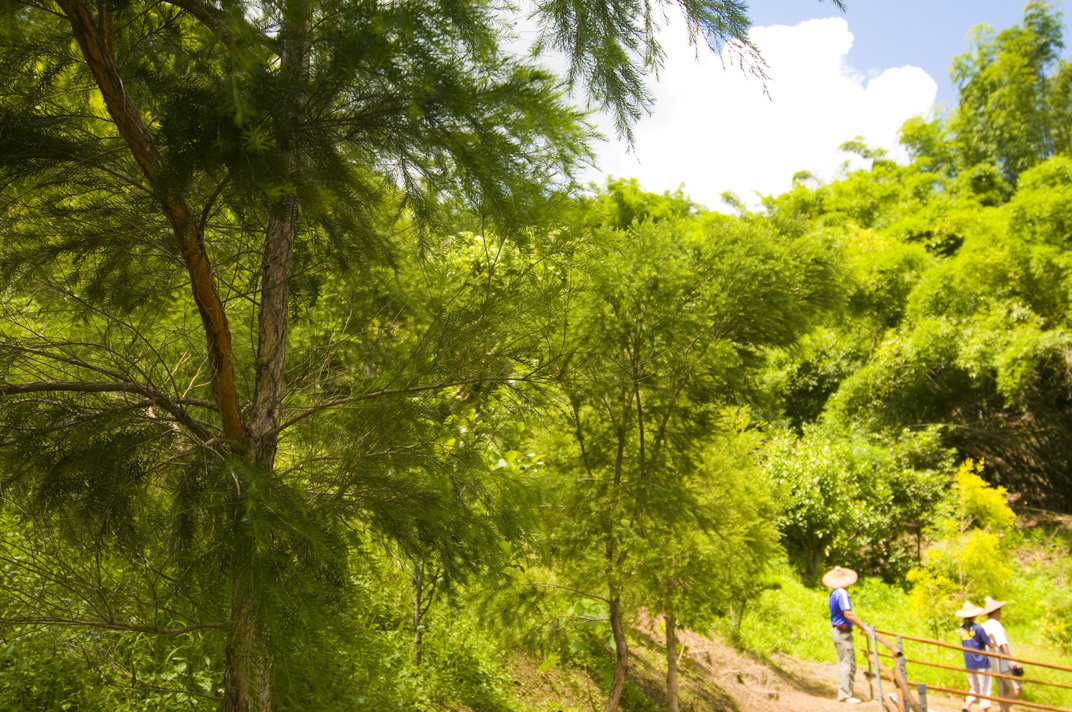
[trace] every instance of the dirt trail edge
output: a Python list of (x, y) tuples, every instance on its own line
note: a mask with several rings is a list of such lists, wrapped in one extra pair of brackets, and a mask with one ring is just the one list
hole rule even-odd
[[(866, 677), (866, 662), (861, 651), (857, 649), (858, 665), (855, 694), (865, 702), (857, 705), (841, 704), (836, 698), (836, 666), (832, 663), (819, 663), (778, 656), (771, 660), (763, 660), (738, 651), (733, 646), (690, 631), (679, 631), (678, 635), (681, 645), (688, 645), (689, 671), (684, 675), (683, 684), (702, 684), (704, 678), (712, 682), (734, 701), (742, 712), (847, 712), (851, 710), (880, 710), (876, 692), (872, 700), (871, 686)], [(943, 695), (931, 694), (928, 700), (928, 712), (958, 712), (963, 701)], [(664, 644), (663, 634), (653, 626), (643, 626), (656, 644)], [(896, 689), (888, 681), (883, 691), (888, 693)], [(835, 655), (831, 644), (831, 662)]]
[[(830, 648), (830, 662), (803, 661), (779, 655), (769, 660), (743, 653), (727, 643), (686, 630), (678, 630), (679, 645), (689, 647), (681, 656), (679, 681), (684, 712), (881, 712), (878, 700), (872, 698), (871, 688), (866, 676), (866, 662), (859, 648), (855, 692), (864, 703), (849, 705), (837, 701), (833, 644)], [(601, 712), (605, 703), (605, 693), (594, 679), (582, 673), (520, 656), (514, 659), (513, 674), (514, 693), (542, 712)], [(630, 636), (630, 681), (647, 700), (645, 709), (666, 709), (664, 633), (658, 622), (643, 618), (639, 621), (634, 619)], [(964, 698), (940, 694), (928, 694), (928, 712), (959, 712)], [(893, 690), (892, 683), (883, 683), (886, 694)]]

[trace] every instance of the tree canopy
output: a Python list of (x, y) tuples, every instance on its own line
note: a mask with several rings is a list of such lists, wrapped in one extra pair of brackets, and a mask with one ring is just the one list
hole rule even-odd
[[(346, 578), (346, 527), (370, 528), (454, 573), (479, 569), (496, 526), (478, 515), (503, 503), (479, 482), (496, 414), (510, 409), (496, 393), (529, 378), (521, 364), (541, 363), (540, 323), (514, 324), (520, 288), (537, 277), (529, 266), (495, 281), (503, 244), (482, 243), (485, 256), (462, 283), (464, 246), (436, 268), (441, 280), (420, 284), (420, 262), (451, 227), (467, 223), (523, 242), (588, 158), (589, 128), (555, 77), (501, 51), (510, 19), (492, 3), (242, 2), (102, 2), (10, 2), (0, 64), (0, 184), (6, 245), (1, 259), (4, 488), (23, 516), (70, 523), (73, 542), (117, 551), (157, 572), (177, 591), (209, 579), (220, 583), (215, 596), (189, 598), (195, 608), (178, 612), (192, 627), (224, 631), (224, 709), (269, 710), (274, 658), (286, 650), (284, 621), (301, 615), (323, 580), (334, 590)], [(621, 134), (650, 104), (644, 77), (662, 61), (655, 28), (668, 3), (538, 4), (543, 45), (567, 52), (571, 83), (616, 116)], [(759, 65), (740, 3), (678, 3), (695, 42), (736, 47), (745, 64)], [(150, 532), (170, 532), (159, 554)], [(103, 612), (99, 625), (117, 625), (114, 612)], [(136, 619), (160, 618), (151, 603)], [(163, 634), (169, 625), (134, 625)]]
[(713, 213), (681, 193), (651, 194), (629, 179), (577, 187), (594, 133), (576, 99), (614, 114), (621, 135), (651, 106), (645, 78), (662, 62), (656, 29), (664, 11), (683, 11), (694, 41), (736, 55), (761, 76), (743, 3), (540, 3), (533, 11), (543, 34), (535, 49), (564, 52), (572, 69), (563, 79), (505, 51), (514, 10), (490, 3), (246, 2), (13, 2), (0, 55), (0, 523), (0, 625), (21, 664), (0, 660), (0, 704), (45, 710), (69, 703), (89, 709), (511, 709), (493, 674), (505, 648), (590, 670), (610, 711), (635, 708), (630, 668), (631, 621), (659, 617), (666, 637), (667, 707), (679, 705), (676, 631), (730, 622), (738, 633), (764, 593), (792, 571), (810, 585), (832, 559), (935, 601), (934, 621), (953, 599), (1001, 579), (1000, 566), (966, 578), (956, 552), (997, 557), (1010, 513), (1004, 497), (1067, 509), (1072, 466), (1068, 238), (1072, 222), (1067, 70), (1060, 16), (1040, 1), (1027, 4), (1022, 27), (977, 31), (953, 69), (961, 100), (948, 116), (908, 121), (901, 134), (912, 160), (904, 165), (855, 139), (843, 147), (868, 163), (827, 183), (801, 180), (754, 212)]

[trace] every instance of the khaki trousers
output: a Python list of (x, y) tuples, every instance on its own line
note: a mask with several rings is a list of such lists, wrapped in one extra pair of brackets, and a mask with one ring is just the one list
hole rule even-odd
[(839, 631), (836, 627), (832, 627), (832, 637), (837, 655), (838, 701), (853, 697), (854, 679), (856, 668), (856, 662), (852, 631)]

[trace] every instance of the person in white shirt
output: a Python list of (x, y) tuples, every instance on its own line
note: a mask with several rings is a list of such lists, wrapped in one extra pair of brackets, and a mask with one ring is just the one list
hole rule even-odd
[[(990, 650), (1005, 656), (1012, 656), (1007, 636), (1001, 621), (1002, 607), (1007, 605), (1008, 601), (999, 601), (987, 596), (982, 610), (989, 618), (982, 625), (984, 630), (990, 638)], [(1004, 675), (1022, 676), (1022, 667), (1018, 661), (998, 658), (991, 658), (991, 671)], [(1021, 695), (1022, 687), (1018, 681), (1010, 679), (998, 678), (1004, 689), (1004, 698), (1009, 699), (1016, 699)], [(1003, 703), (1001, 708), (1008, 709), (1007, 703)]]

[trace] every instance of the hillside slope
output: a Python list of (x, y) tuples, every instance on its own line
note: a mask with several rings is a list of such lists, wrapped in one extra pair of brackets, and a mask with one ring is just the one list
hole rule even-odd
[[(836, 673), (834, 664), (802, 661), (782, 657), (776, 660), (764, 660), (742, 653), (729, 644), (688, 631), (679, 631), (681, 643), (688, 646), (687, 655), (683, 655), (680, 682), (682, 712), (843, 712), (850, 708), (836, 700)], [(592, 679), (558, 669), (541, 672), (530, 662), (521, 662), (515, 669), (516, 693), (534, 710), (553, 712), (599, 712), (606, 701), (598, 684)], [(622, 703), (622, 712), (653, 712), (666, 709), (665, 666), (662, 637), (653, 630), (636, 629), (631, 641), (633, 695)], [(879, 710), (878, 701), (871, 699), (863, 657), (858, 649), (859, 668), (857, 672), (856, 694), (866, 702), (850, 709)], [(961, 700), (933, 693), (928, 700), (929, 712), (955, 712), (960, 709)], [(884, 691), (891, 691), (888, 682)]]

